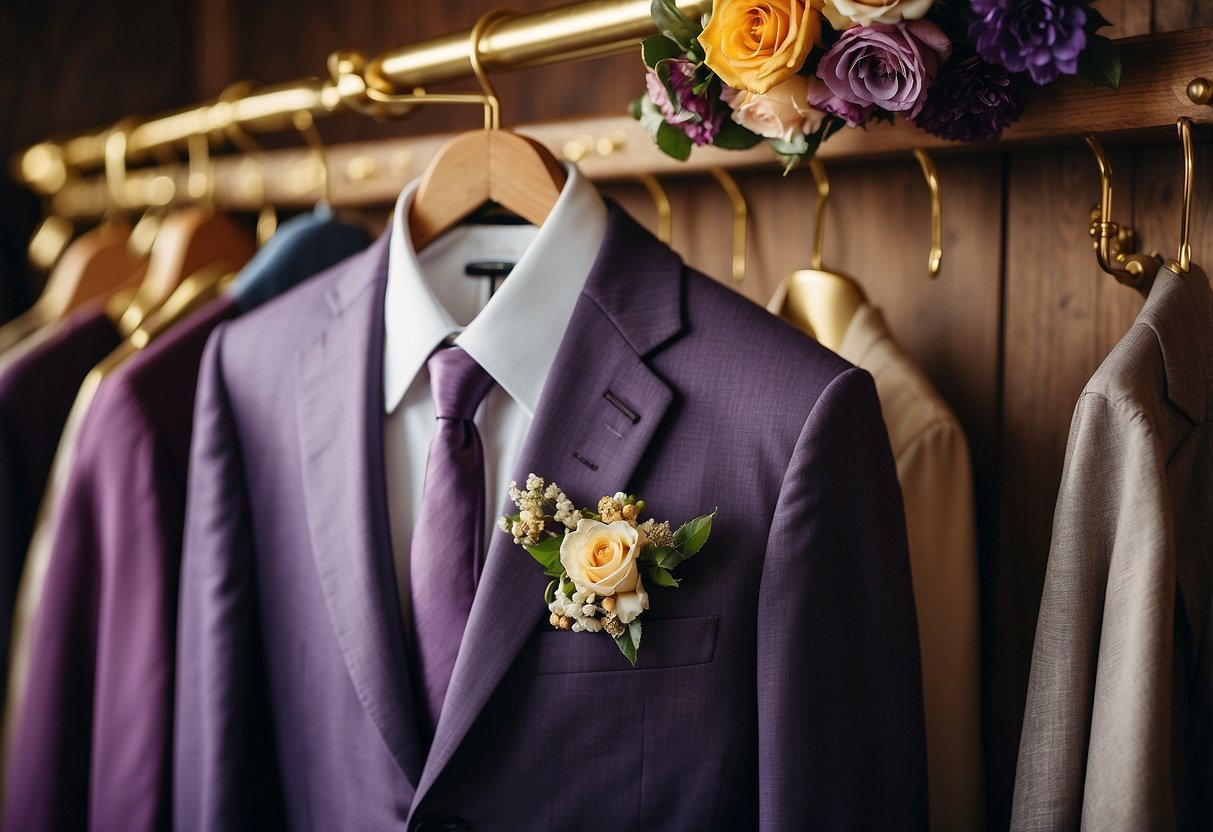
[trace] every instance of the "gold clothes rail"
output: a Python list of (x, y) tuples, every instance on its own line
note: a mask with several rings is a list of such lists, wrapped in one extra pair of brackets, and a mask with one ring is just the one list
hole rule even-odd
[[(576, 3), (503, 19), (486, 32), (479, 47), (483, 65), (491, 72), (520, 70), (561, 62), (590, 58), (635, 48), (639, 40), (653, 32), (649, 0), (584, 0)], [(250, 132), (270, 132), (289, 129), (296, 114), (305, 110), (315, 118), (324, 118), (347, 109), (335, 82), (311, 78), (259, 88), (231, 101), (213, 100), (128, 125), (125, 156), (128, 163), (146, 160), (155, 149), (184, 145), (190, 136), (207, 133), (215, 144), (221, 141), (225, 124), (233, 124)], [(403, 90), (473, 76), (468, 49), (469, 30), (397, 48), (368, 61), (365, 76), (368, 85), (382, 91)], [(108, 127), (57, 140), (47, 140), (27, 149), (13, 162), (17, 178), (41, 193), (53, 193), (63, 186), (70, 172), (98, 169), (104, 164)], [(711, 0), (676, 0), (678, 7), (689, 16), (700, 16), (711, 9)]]

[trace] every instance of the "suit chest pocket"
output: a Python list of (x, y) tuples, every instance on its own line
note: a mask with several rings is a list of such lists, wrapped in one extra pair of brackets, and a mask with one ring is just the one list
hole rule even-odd
[(575, 633), (544, 628), (531, 635), (515, 665), (515, 672), (523, 676), (607, 672), (691, 666), (712, 662), (715, 653), (718, 627), (718, 616), (661, 619), (642, 617), (643, 629), (637, 665), (634, 669), (607, 635), (600, 633)]

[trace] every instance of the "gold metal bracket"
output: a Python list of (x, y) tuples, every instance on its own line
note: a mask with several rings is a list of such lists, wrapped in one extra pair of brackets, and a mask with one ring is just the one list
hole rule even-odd
[(1194, 104), (1201, 105), (1208, 105), (1213, 99), (1213, 83), (1207, 79), (1202, 77), (1196, 77), (1187, 85), (1186, 92), (1188, 97)]
[(1119, 282), (1146, 294), (1158, 270), (1162, 265), (1162, 257), (1156, 254), (1147, 255), (1136, 252), (1136, 238), (1133, 230), (1112, 220), (1112, 187), (1113, 171), (1110, 161), (1095, 135), (1088, 134), (1085, 140), (1095, 156), (1099, 170), (1101, 185), (1101, 199), (1099, 204), (1092, 208), (1090, 231), (1097, 260), (1102, 270), (1116, 278)]
[(929, 190), (931, 211), (930, 222), (931, 243), (928, 260), (928, 274), (931, 279), (937, 279), (940, 273), (943, 253), (942, 246), (942, 194), (937, 169), (932, 159), (925, 150), (918, 148), (913, 150), (913, 154), (919, 163)]
[(733, 280), (739, 283), (745, 280), (747, 268), (747, 251), (748, 207), (744, 195), (736, 181), (728, 172), (720, 168), (714, 168), (709, 171), (710, 175), (721, 185), (730, 201), (733, 214), (733, 249), (731, 265)]
[(1180, 244), (1177, 259), (1168, 259), (1167, 266), (1178, 274), (1186, 274), (1191, 268), (1191, 258), (1190, 231), (1193, 195), (1194, 177), (1194, 149), (1192, 137), (1192, 123), (1190, 118), (1185, 116), (1179, 118), (1176, 125), (1180, 137), (1183, 153), (1183, 182), (1181, 212)]
[(668, 246), (672, 238), (672, 208), (666, 191), (657, 178), (648, 172), (637, 176), (640, 183), (645, 187), (653, 201), (657, 217), (657, 239)]

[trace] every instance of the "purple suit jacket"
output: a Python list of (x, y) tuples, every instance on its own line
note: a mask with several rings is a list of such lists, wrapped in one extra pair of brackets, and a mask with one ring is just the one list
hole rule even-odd
[(872, 379), (741, 297), (686, 267), (614, 205), (605, 242), (574, 311), (515, 472), (520, 482), (531, 470), (559, 483), (578, 505), (621, 490), (643, 494), (654, 516), (683, 520), (719, 505), (711, 541), (681, 572), (681, 589), (653, 589), (637, 669), (604, 637), (553, 631), (541, 597), (547, 580), (532, 559), (503, 533), (491, 545), (441, 718), (429, 754), (419, 740), (393, 569), (384, 483), (382, 369), (386, 238), (297, 291), (215, 331), (204, 357), (195, 422), (182, 580), (174, 812), (180, 831), (253, 828), (276, 806), (288, 828), (562, 830), (573, 824), (629, 830), (923, 828), (926, 820), (926, 779), (917, 634), (899, 489)]
[(94, 306), (73, 314), (50, 339), (29, 351), (0, 374), (0, 691), (5, 689), (12, 612), (27, 551), (60, 436), (80, 386), (90, 369), (120, 343), (120, 335), (102, 308)]
[(5, 785), (4, 829), (8, 832), (65, 829), (136, 832), (170, 827), (170, 769), (177, 582), (192, 411), (199, 363), (209, 332), (238, 311), (232, 298), (222, 298), (167, 332), (101, 385), (82, 425), (76, 455), (58, 511), (51, 560), (33, 629), (27, 694), (18, 725)]

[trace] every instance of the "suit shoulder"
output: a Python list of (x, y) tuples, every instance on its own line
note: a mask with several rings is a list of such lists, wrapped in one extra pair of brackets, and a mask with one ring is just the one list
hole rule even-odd
[(854, 369), (853, 365), (779, 317), (716, 281), (692, 269), (686, 269), (688, 335), (701, 347), (720, 353), (722, 359), (748, 369), (751, 374), (767, 381), (776, 378), (794, 395), (815, 401), (834, 379), (849, 370)]
[(1130, 329), (1107, 356), (1083, 390), (1083, 399), (1097, 397), (1104, 400), (1113, 408), (1119, 410), (1152, 410), (1156, 405), (1160, 406), (1166, 397), (1166, 369), (1163, 353), (1156, 334), (1149, 326), (1139, 323)]

